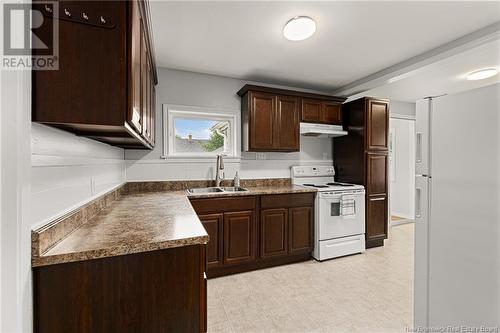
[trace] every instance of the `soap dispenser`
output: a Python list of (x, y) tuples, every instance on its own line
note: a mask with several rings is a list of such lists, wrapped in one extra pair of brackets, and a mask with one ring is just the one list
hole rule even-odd
[(233, 186), (236, 188), (240, 187), (240, 179), (239, 175), (237, 170), (233, 181)]

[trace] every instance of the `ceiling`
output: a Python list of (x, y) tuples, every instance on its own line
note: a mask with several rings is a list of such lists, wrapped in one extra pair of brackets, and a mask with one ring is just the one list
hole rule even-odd
[(445, 94), (452, 94), (489, 85), (500, 82), (500, 73), (488, 79), (473, 81), (466, 80), (466, 74), (478, 69), (496, 67), (500, 72), (500, 40), (495, 40), (472, 49), (431, 64), (420, 68), (405, 75), (400, 79), (389, 80), (389, 82), (385, 84), (357, 95), (351, 96), (350, 100), (362, 96), (382, 97), (394, 100), (413, 102), (426, 96), (435, 96)]
[[(500, 2), (281, 2), (231, 2), (151, 1), (151, 11), (157, 66), (213, 74), (248, 80), (320, 90), (329, 92), (376, 72), (498, 21), (500, 17)], [(299, 42), (287, 41), (282, 35), (282, 28), (287, 21), (297, 15), (306, 15), (314, 18), (317, 24), (317, 32), (309, 39)]]

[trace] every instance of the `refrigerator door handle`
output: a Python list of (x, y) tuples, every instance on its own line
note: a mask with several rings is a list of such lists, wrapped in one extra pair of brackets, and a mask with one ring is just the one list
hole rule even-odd
[(415, 202), (416, 200), (415, 209), (415, 214), (416, 218), (421, 218), (422, 214), (421, 197), (421, 188), (418, 188), (418, 186), (415, 190)]
[(416, 135), (416, 163), (421, 163), (422, 161), (422, 132), (417, 132)]

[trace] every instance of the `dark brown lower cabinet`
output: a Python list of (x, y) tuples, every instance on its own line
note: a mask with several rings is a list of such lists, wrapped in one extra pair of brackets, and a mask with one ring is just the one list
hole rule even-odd
[(289, 252), (287, 247), (288, 243), (287, 239), (288, 233), (288, 209), (284, 208), (279, 208), (277, 209), (271, 209), (261, 210), (260, 226), (261, 232), (260, 234), (261, 238), (260, 256), (263, 258), (285, 255)]
[(81, 332), (206, 332), (206, 312), (205, 245), (193, 245), (183, 247), (98, 259), (38, 267), (33, 268), (34, 307), (34, 332), (66, 333)]
[(367, 195), (366, 210), (366, 215), (370, 222), (370, 223), (366, 225), (366, 243), (367, 247), (371, 247), (383, 245), (384, 238), (387, 238), (388, 205), (387, 195), (383, 194), (381, 195)]
[(223, 241), (224, 253), (223, 264), (235, 264), (248, 262), (255, 259), (255, 226), (254, 211), (244, 211), (242, 212), (230, 212), (224, 214), (224, 237)]
[(207, 245), (207, 258), (208, 268), (216, 267), (222, 264), (223, 252), (222, 244), (223, 232), (222, 234), (223, 226), (223, 214), (219, 213), (220, 214), (214, 214), (200, 215), (199, 218), (208, 234), (210, 239)]
[(295, 207), (290, 209), (289, 230), (289, 253), (308, 253), (312, 250), (313, 244), (313, 207)]
[(315, 193), (301, 193), (299, 194), (283, 194), (218, 198), (192, 198), (191, 203), (210, 237), (207, 253), (208, 259), (207, 277), (214, 277), (300, 261), (309, 260), (313, 245), (314, 201)]

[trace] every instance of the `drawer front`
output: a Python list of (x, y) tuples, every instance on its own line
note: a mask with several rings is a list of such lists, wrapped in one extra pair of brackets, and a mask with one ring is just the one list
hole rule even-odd
[(237, 211), (255, 210), (255, 200), (256, 200), (254, 196), (249, 196), (247, 197), (219, 198), (214, 198), (192, 199), (190, 200), (193, 207), (197, 214), (218, 213)]
[(315, 193), (303, 193), (299, 194), (287, 194), (265, 195), (261, 196), (261, 208), (282, 208), (289, 207), (304, 206), (313, 205)]

